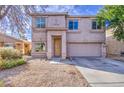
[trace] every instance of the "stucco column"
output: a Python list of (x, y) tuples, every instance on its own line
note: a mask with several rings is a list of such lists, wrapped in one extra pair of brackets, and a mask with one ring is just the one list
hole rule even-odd
[(66, 59), (66, 32), (63, 32), (62, 35), (62, 59)]
[(106, 57), (106, 44), (103, 43), (102, 46), (102, 57)]
[(52, 38), (49, 32), (47, 32), (47, 58), (50, 59), (52, 58)]

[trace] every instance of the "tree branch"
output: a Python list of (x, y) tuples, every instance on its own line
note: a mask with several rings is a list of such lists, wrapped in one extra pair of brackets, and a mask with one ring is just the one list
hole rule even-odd
[[(5, 17), (7, 14), (10, 8), (12, 7), (12, 5), (10, 5), (5, 9), (5, 11), (3, 12), (3, 14), (0, 13), (0, 21), (3, 17)], [(2, 7), (1, 7), (1, 10), (2, 10)], [(0, 12), (1, 12), (1, 11)]]

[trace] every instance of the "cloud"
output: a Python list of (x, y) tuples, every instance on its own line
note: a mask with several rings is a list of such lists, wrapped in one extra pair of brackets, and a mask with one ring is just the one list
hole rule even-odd
[(68, 12), (74, 9), (74, 6), (68, 5), (69, 6), (65, 5), (66, 6), (62, 5), (52, 5), (48, 6), (45, 10), (48, 12)]
[(71, 15), (95, 15), (100, 11), (98, 10), (102, 7), (100, 6), (99, 6), (95, 5), (97, 6), (93, 5), (50, 5), (45, 9), (47, 13), (48, 12), (67, 12)]

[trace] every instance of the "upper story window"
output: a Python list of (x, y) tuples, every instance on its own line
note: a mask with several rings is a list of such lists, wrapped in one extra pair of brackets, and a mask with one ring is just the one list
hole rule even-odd
[(101, 29), (101, 25), (97, 23), (97, 21), (96, 20), (92, 20), (92, 29), (96, 30), (97, 29)]
[(39, 28), (45, 28), (45, 18), (43, 17), (39, 17), (37, 18), (36, 19), (36, 27)]
[(76, 19), (72, 20), (69, 20), (68, 26), (69, 30), (78, 30), (78, 20)]

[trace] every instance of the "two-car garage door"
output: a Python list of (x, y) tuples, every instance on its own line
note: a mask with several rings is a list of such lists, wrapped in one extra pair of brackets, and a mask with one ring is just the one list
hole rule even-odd
[(72, 44), (73, 43), (69, 44), (68, 45), (67, 49), (68, 53), (68, 56), (79, 56), (77, 57), (86, 56), (101, 56), (101, 44), (88, 44), (90, 43), (86, 44), (88, 43), (84, 44), (74, 44), (76, 43)]

